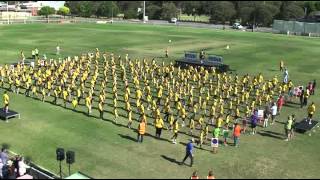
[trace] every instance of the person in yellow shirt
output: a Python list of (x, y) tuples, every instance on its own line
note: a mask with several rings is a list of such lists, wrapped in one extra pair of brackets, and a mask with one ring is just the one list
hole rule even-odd
[(63, 95), (64, 105), (66, 108), (67, 104), (67, 101), (68, 93), (67, 89), (64, 89), (62, 93)]
[(74, 98), (72, 101), (73, 109), (75, 110), (78, 104), (77, 98)]
[(194, 119), (191, 119), (190, 122), (189, 126), (190, 130), (190, 134), (192, 137), (193, 130), (195, 129), (194, 124)]
[(284, 63), (282, 59), (280, 62), (280, 71), (283, 72), (284, 70)]
[(103, 119), (104, 109), (103, 107), (104, 105), (103, 101), (100, 101), (98, 107), (98, 109), (100, 114), (100, 118)]
[(223, 120), (220, 114), (217, 120), (216, 126), (217, 128), (221, 128), (222, 126)]
[(200, 130), (199, 140), (198, 144), (200, 144), (200, 149), (202, 149), (202, 145), (204, 142), (204, 134), (205, 134), (204, 130)]
[(173, 123), (173, 132), (174, 134), (171, 139), (172, 139), (173, 144), (177, 144), (176, 140), (177, 140), (179, 129), (179, 125), (177, 120), (176, 119)]
[(182, 122), (182, 127), (186, 126), (185, 125), (186, 113), (185, 107), (182, 107), (181, 112), (180, 110), (181, 114)]
[(132, 121), (132, 112), (131, 107), (128, 111), (128, 122), (127, 126), (130, 130), (131, 129)]
[(154, 125), (155, 123), (156, 132), (156, 136), (159, 140), (160, 139), (161, 133), (164, 126), (164, 122), (161, 116), (157, 116), (157, 118), (155, 120)]
[(91, 113), (91, 97), (89, 96), (87, 96), (85, 100), (86, 104), (86, 106), (88, 109), (88, 115), (92, 114)]
[(5, 113), (8, 113), (9, 105), (10, 98), (8, 94), (7, 95), (7, 91), (5, 91), (3, 96), (4, 108), (5, 109), (3, 109)]
[(308, 114), (309, 124), (312, 124), (311, 120), (312, 122), (312, 118), (316, 110), (316, 107), (313, 101), (309, 106), (308, 109)]

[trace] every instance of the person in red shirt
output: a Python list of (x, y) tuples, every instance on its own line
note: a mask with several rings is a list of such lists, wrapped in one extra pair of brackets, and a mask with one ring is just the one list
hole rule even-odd
[(280, 114), (282, 107), (284, 103), (284, 96), (280, 95), (277, 101), (278, 113), (279, 114)]
[(189, 178), (192, 179), (199, 179), (198, 174), (197, 176), (197, 171), (194, 171), (191, 177)]
[(239, 147), (239, 140), (241, 132), (241, 128), (239, 124), (237, 123), (235, 123), (235, 126), (233, 134), (234, 138), (234, 145), (235, 147)]

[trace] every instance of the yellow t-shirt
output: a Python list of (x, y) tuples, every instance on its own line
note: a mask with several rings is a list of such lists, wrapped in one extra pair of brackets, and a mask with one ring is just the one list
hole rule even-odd
[(3, 100), (5, 105), (9, 104), (9, 102), (10, 98), (9, 98), (8, 94), (4, 94), (3, 96)]

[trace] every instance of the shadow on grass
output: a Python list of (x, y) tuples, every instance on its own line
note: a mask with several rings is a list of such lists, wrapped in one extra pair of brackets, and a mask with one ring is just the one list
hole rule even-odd
[(261, 132), (257, 132), (257, 134), (260, 134), (258, 135), (269, 137), (278, 139), (282, 140), (285, 138), (277, 136), (270, 133)]
[(121, 138), (127, 139), (132, 141), (137, 142), (137, 139), (134, 138), (130, 136), (126, 135), (118, 134)]
[(180, 162), (175, 159), (169, 157), (165, 155), (161, 155), (162, 158), (172, 163), (179, 165)]
[(275, 132), (270, 131), (262, 130), (262, 132), (272, 134), (282, 136), (280, 135), (284, 135), (283, 134)]

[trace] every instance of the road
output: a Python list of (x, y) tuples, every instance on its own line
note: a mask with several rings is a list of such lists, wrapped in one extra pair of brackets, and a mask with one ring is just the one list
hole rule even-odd
[[(176, 24), (172, 23), (167, 22), (169, 21), (159, 20), (150, 20), (145, 23), (146, 24), (159, 25), (178, 26), (192, 27), (199, 28), (206, 28), (219, 29), (223, 29), (223, 25), (217, 24), (210, 24), (191, 22), (177, 22)], [(118, 23), (136, 23), (143, 24), (143, 22), (139, 20), (122, 20), (120, 21), (118, 20), (113, 22)], [(267, 32), (272, 33), (272, 28), (260, 27), (254, 30), (256, 32)], [(232, 29), (231, 26), (227, 25), (225, 25), (225, 29)], [(245, 30), (251, 32), (251, 29), (247, 29)], [(234, 31), (238, 31), (240, 30), (236, 30)]]

